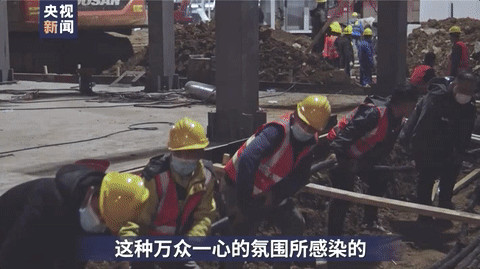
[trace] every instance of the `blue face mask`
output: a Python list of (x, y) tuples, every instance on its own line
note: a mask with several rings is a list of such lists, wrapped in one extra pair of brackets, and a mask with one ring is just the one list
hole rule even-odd
[(177, 157), (172, 155), (171, 158), (171, 162), (170, 164), (172, 169), (177, 173), (182, 176), (186, 176), (191, 175), (194, 171), (197, 165), (198, 160), (194, 159), (185, 159)]

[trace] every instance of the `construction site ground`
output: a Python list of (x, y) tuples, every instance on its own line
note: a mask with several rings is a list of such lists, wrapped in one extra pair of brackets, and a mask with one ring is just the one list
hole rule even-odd
[[(134, 106), (143, 103), (132, 97), (141, 94), (142, 87), (118, 88), (101, 85), (94, 86), (95, 96), (81, 96), (76, 89), (77, 84), (55, 83), (45, 83), (21, 81), (15, 84), (0, 85), (0, 116), (2, 120), (0, 148), (0, 165), (2, 173), (0, 184), (0, 194), (20, 183), (40, 177), (53, 176), (60, 166), (85, 158), (109, 159), (112, 163), (110, 170), (126, 170), (145, 165), (149, 158), (164, 152), (168, 137), (169, 126), (166, 122), (174, 122), (184, 116), (190, 117), (207, 126), (207, 112), (214, 111), (215, 107), (211, 104), (189, 104), (190, 100), (179, 94), (169, 100), (164, 100), (164, 106), (175, 104), (180, 106), (173, 108), (155, 108)], [(395, 234), (401, 237), (401, 256), (400, 260), (373, 264), (337, 265), (338, 268), (426, 268), (443, 257), (455, 243), (460, 229), (459, 222), (450, 228), (433, 227), (421, 227), (415, 221), (417, 215), (388, 209), (380, 209), (380, 216), (385, 226)], [(321, 197), (312, 190), (303, 189), (295, 196), (307, 223), (306, 235), (326, 235), (327, 204), (328, 199)], [(273, 120), (282, 114), (295, 108), (295, 104), (309, 93), (281, 92), (260, 92), (260, 107), (267, 112), (267, 120)], [(410, 174), (395, 174), (386, 178), (389, 182), (388, 197), (414, 202), (416, 176), (414, 172)], [(328, 94), (333, 112), (341, 116), (361, 102), (365, 95)], [(362, 206), (354, 206), (348, 216), (346, 230), (350, 234), (372, 234), (360, 227), (362, 212)], [(460, 209), (465, 205), (472, 187), (468, 187), (455, 196), (454, 201)], [(328, 173), (320, 173), (313, 176), (311, 181), (321, 184), (328, 184)], [(126, 131), (131, 125), (145, 122), (165, 122), (153, 124), (137, 125), (132, 127), (157, 127), (157, 130), (138, 130)], [(402, 164), (410, 162), (395, 151), (391, 163)], [(479, 166), (476, 160), (470, 160), (462, 175)], [(275, 234), (276, 230), (267, 224), (260, 229), (263, 234)], [(247, 268), (268, 268), (269, 265), (262, 263), (250, 263)], [(297, 265), (302, 268), (313, 268), (315, 264)], [(472, 234), (477, 231), (477, 227), (471, 227)], [(206, 266), (215, 268), (216, 264)]]

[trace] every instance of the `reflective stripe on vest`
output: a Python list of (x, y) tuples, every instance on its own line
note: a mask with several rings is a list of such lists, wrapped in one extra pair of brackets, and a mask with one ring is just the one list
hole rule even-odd
[[(280, 120), (269, 124), (276, 124), (283, 127), (284, 135), (283, 139), (280, 145), (273, 154), (261, 160), (256, 173), (254, 182), (253, 195), (256, 195), (269, 190), (273, 185), (277, 183), (290, 173), (296, 165), (298, 165), (299, 161), (307, 155), (313, 146), (305, 148), (299, 155), (294, 164), (293, 155), (293, 150), (290, 141), (290, 117), (292, 113), (285, 114)], [(244, 150), (267, 125), (265, 124), (243, 144), (230, 160), (225, 167), (226, 174), (231, 178), (234, 183), (236, 181), (239, 159), (242, 155)]]
[[(365, 104), (376, 108), (379, 112), (380, 116), (378, 120), (377, 127), (369, 132), (367, 134), (360, 138), (352, 144), (348, 150), (349, 156), (353, 158), (359, 158), (363, 154), (373, 148), (375, 145), (383, 140), (387, 134), (388, 122), (387, 107), (377, 107), (372, 104), (368, 103)], [(328, 141), (333, 141), (341, 130), (351, 121), (356, 113), (358, 108), (357, 108), (342, 118), (339, 122), (335, 127), (331, 129), (327, 136)]]
[[(177, 222), (179, 217), (180, 211), (178, 207), (178, 200), (176, 190), (176, 185), (169, 171), (162, 172), (155, 177), (157, 189), (157, 194), (160, 199), (155, 217), (150, 231), (150, 235), (175, 235), (177, 231)], [(183, 227), (186, 223), (189, 217), (200, 202), (205, 191), (199, 191), (190, 196), (187, 196), (180, 221), (179, 231), (181, 231)], [(205, 186), (207, 186), (213, 178), (211, 171), (203, 167), (203, 171), (205, 176)]]

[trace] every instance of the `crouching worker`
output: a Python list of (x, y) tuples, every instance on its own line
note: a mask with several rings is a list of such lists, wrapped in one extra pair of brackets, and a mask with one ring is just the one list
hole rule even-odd
[[(418, 96), (417, 90), (409, 86), (403, 86), (394, 90), (392, 96), (388, 99), (372, 96), (366, 98), (365, 102), (341, 119), (337, 125), (329, 133), (327, 137), (338, 161), (338, 166), (330, 171), (330, 177), (333, 187), (353, 191), (355, 177), (359, 176), (362, 181), (366, 182), (369, 186), (368, 194), (382, 196), (386, 190), (386, 182), (377, 171), (372, 170), (373, 166), (388, 156), (393, 147), (401, 128), (404, 117), (408, 116), (415, 106)], [(332, 199), (329, 207), (328, 224), (328, 235), (342, 235), (344, 222), (349, 203), (341, 200)], [(368, 227), (383, 230), (377, 219), (377, 207), (365, 206), (364, 224)]]
[(312, 160), (312, 149), (317, 143), (318, 133), (324, 129), (330, 117), (330, 106), (326, 97), (318, 95), (308, 97), (299, 103), (295, 112), (284, 115), (279, 120), (265, 124), (242, 145), (225, 167), (226, 175), (221, 185), (222, 196), (226, 206), (226, 212), (230, 220), (229, 234), (234, 235), (254, 235), (258, 222), (266, 218), (272, 220), (281, 230), (283, 235), (303, 235), (305, 220), (290, 197), (308, 182)]
[[(202, 126), (197, 122), (188, 118), (183, 118), (175, 123), (169, 134), (168, 148), (170, 153), (152, 158), (142, 172), (146, 186), (151, 194), (138, 220), (130, 222), (120, 230), (120, 236), (150, 235), (155, 236), (205, 236), (209, 235), (211, 224), (216, 216), (216, 205), (213, 197), (214, 181), (213, 167), (211, 163), (202, 159), (204, 150), (209, 143)], [(168, 263), (158, 264), (162, 268), (200, 268), (193, 260), (189, 262)], [(149, 266), (145, 264), (144, 268)]]
[(114, 234), (130, 219), (134, 219), (149, 195), (148, 190), (144, 187), (142, 178), (131, 174), (112, 172), (105, 175), (104, 171), (95, 170), (83, 165), (72, 164), (62, 167), (57, 173), (55, 178), (44, 178), (30, 181), (19, 185), (11, 189), (0, 197), (0, 268), (4, 269), (43, 268), (61, 269), (68, 268), (84, 268), (84, 264), (77, 261), (77, 241), (82, 236), (90, 234), (103, 234), (109, 231)]

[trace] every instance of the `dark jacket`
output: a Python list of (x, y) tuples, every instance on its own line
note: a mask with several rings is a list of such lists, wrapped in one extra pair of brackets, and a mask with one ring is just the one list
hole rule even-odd
[(455, 100), (452, 90), (448, 89), (449, 82), (442, 78), (436, 78), (430, 84), (428, 94), (423, 97), (418, 103), (414, 111), (408, 120), (404, 130), (402, 132), (402, 138), (406, 144), (411, 143), (412, 152), (416, 162), (426, 162), (432, 165), (436, 164), (451, 163), (458, 156), (464, 152), (470, 141), (476, 115), (474, 101), (463, 105), (458, 104)]
[(352, 43), (352, 39), (346, 36), (339, 36), (335, 41), (335, 46), (340, 56), (340, 68), (345, 68), (349, 63), (354, 61), (354, 55)]
[(314, 38), (316, 34), (320, 31), (326, 22), (327, 20), (327, 13), (325, 9), (325, 5), (323, 4), (318, 4), (316, 8), (312, 10), (310, 10), (310, 14), (312, 23), (312, 38)]
[[(402, 126), (402, 119), (396, 119), (391, 111), (389, 99), (375, 96), (370, 96), (365, 99), (364, 104), (361, 105), (340, 121), (338, 125), (331, 130), (327, 138), (331, 141), (330, 145), (340, 161), (343, 159), (352, 159), (349, 153), (350, 148), (359, 141), (367, 136), (381, 132), (380, 136), (384, 138), (380, 141), (376, 141), (366, 152), (361, 152), (361, 156), (358, 159), (365, 165), (373, 165), (377, 163), (388, 156), (394, 145)], [(379, 108), (386, 108), (385, 116), (386, 124), (379, 127), (381, 114)], [(342, 120), (345, 124), (343, 128), (340, 127)]]
[(60, 169), (55, 178), (45, 178), (33, 180), (14, 187), (0, 197), (0, 268), (4, 269), (39, 268), (79, 268), (80, 264), (75, 261), (76, 241), (80, 235), (85, 234), (80, 226), (78, 210), (90, 186), (94, 185), (99, 186), (105, 173), (94, 171), (79, 165), (67, 165)]

